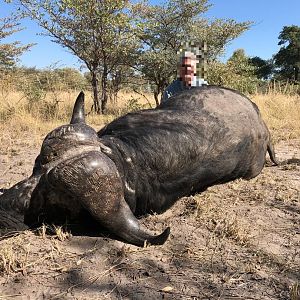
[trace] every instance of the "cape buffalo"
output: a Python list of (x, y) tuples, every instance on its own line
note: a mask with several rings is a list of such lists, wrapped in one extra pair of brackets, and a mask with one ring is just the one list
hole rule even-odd
[(75, 104), (70, 124), (61, 126), (48, 134), (43, 142), (40, 153), (36, 160), (32, 176), (19, 184), (17, 205), (20, 212), (25, 208), (25, 223), (31, 226), (36, 225), (44, 221), (50, 222), (66, 218), (78, 218), (83, 211), (87, 211), (97, 222), (127, 242), (143, 247), (145, 242), (152, 244), (164, 244), (169, 234), (169, 227), (160, 235), (150, 235), (140, 228), (137, 217), (149, 213), (161, 213), (174, 204), (179, 198), (204, 191), (207, 187), (240, 178), (248, 179), (257, 176), (263, 168), (267, 150), (273, 163), (277, 164), (270, 140), (270, 135), (257, 107), (250, 99), (233, 90), (215, 86), (203, 86), (198, 88), (187, 90), (174, 96), (156, 108), (130, 113), (115, 120), (97, 132), (85, 123), (84, 104), (84, 93), (80, 93)]

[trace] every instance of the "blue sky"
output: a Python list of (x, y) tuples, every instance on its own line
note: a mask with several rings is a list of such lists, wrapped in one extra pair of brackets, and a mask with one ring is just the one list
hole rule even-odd
[[(209, 18), (231, 18), (240, 22), (249, 20), (255, 22), (251, 29), (232, 42), (226, 49), (224, 60), (231, 56), (232, 52), (237, 49), (241, 48), (245, 49), (247, 55), (252, 56), (258, 56), (264, 59), (270, 58), (279, 50), (278, 41), (278, 36), (283, 26), (294, 25), (300, 26), (300, 0), (288, 0), (284, 1), (272, 0), (211, 0), (210, 2), (214, 6), (204, 15)], [(62, 47), (52, 42), (49, 37), (35, 35), (42, 31), (35, 23), (29, 20), (23, 20), (22, 24), (26, 29), (12, 36), (6, 41), (19, 40), (23, 43), (37, 43), (29, 52), (25, 53), (21, 58), (20, 64), (30, 67), (44, 68), (55, 64), (59, 67), (70, 67), (79, 68), (81, 64), (76, 57), (75, 57)], [(0, 18), (7, 15), (13, 10), (13, 6), (7, 4), (0, 0)], [(152, 0), (151, 3), (163, 3), (163, 1), (156, 0)]]

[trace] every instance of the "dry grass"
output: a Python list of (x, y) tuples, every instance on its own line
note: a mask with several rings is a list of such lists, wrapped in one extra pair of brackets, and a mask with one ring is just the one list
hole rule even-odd
[[(1, 247), (0, 256), (0, 275), (21, 272), (24, 275), (31, 271), (40, 263), (45, 260), (53, 259), (56, 256), (62, 254), (60, 243), (71, 237), (70, 233), (63, 230), (62, 227), (54, 226), (48, 226), (44, 225), (36, 230), (36, 236), (33, 232), (27, 231), (21, 232), (0, 242)], [(38, 243), (45, 245), (48, 250), (35, 248), (32, 243), (32, 239), (40, 241)], [(50, 232), (52, 234), (45, 234)]]
[(44, 239), (48, 238), (47, 237), (47, 233), (51, 233), (52, 239), (57, 239), (60, 241), (64, 241), (70, 238), (71, 236), (71, 234), (67, 231), (62, 228), (64, 227), (53, 225), (47, 225), (43, 224), (40, 228), (37, 229), (37, 234), (43, 238)]
[[(74, 103), (79, 91), (70, 91), (57, 93), (48, 93), (45, 98), (36, 102), (30, 102), (20, 93), (14, 91), (0, 95), (0, 131), (2, 135), (8, 132), (16, 137), (25, 132), (30, 132), (33, 136), (44, 135), (54, 128), (69, 121)], [(97, 129), (111, 121), (115, 118), (133, 109), (148, 108), (154, 105), (154, 101), (152, 96), (148, 94), (146, 97), (133, 92), (120, 92), (116, 103), (108, 102), (107, 115), (97, 115), (91, 112), (92, 102), (92, 97), (90, 92), (86, 92), (86, 102), (87, 122)]]
[[(69, 121), (73, 105), (79, 91), (70, 90), (63, 92), (54, 92), (46, 94), (45, 98), (36, 102), (30, 102), (21, 93), (12, 91), (4, 93), (0, 93), (0, 131), (2, 135), (8, 132), (16, 137), (25, 132), (29, 132), (35, 136), (44, 135), (52, 129)], [(273, 138), (276, 142), (283, 139), (285, 140), (300, 137), (300, 97), (296, 95), (286, 95), (272, 91), (266, 95), (258, 94), (251, 97), (256, 104), (258, 105), (265, 120), (272, 132)], [(87, 122), (97, 129), (111, 121), (115, 118), (129, 111), (136, 109), (155, 107), (153, 96), (150, 94), (141, 95), (133, 92), (121, 91), (118, 96), (116, 103), (108, 102), (107, 115), (96, 115), (91, 112), (92, 102), (92, 96), (90, 92), (86, 92), (86, 102)]]
[(28, 258), (30, 251), (30, 243), (25, 242), (30, 234), (30, 233), (26, 231), (14, 237), (7, 240), (7, 242), (2, 244), (0, 256), (0, 274), (9, 274), (12, 272), (21, 272), (26, 275), (28, 267), (32, 266), (32, 262)]
[(257, 104), (261, 112), (264, 119), (273, 133), (273, 139), (276, 141), (283, 140), (287, 140), (300, 137), (300, 96), (294, 95), (286, 95), (278, 93), (270, 93), (267, 95), (260, 95), (258, 94), (252, 97), (253, 101)]

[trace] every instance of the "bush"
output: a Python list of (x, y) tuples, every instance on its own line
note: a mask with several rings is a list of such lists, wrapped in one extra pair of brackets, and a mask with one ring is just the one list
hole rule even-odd
[(214, 84), (223, 86), (235, 89), (247, 94), (252, 94), (256, 92), (257, 86), (261, 81), (256, 77), (255, 72), (256, 68), (251, 64), (249, 63), (249, 59), (244, 55), (243, 51), (236, 51), (230, 59), (226, 63), (222, 63), (217, 61), (209, 63), (208, 81), (210, 84)]

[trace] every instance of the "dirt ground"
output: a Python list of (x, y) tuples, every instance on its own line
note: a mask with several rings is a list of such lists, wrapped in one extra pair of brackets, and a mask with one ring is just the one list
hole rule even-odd
[[(284, 163), (277, 167), (266, 166), (259, 176), (249, 181), (240, 180), (210, 188), (205, 192), (194, 197), (183, 198), (171, 209), (161, 215), (149, 216), (140, 220), (149, 231), (158, 233), (167, 226), (171, 226), (171, 236), (164, 246), (140, 248), (113, 240), (108, 237), (76, 236), (56, 228), (54, 235), (46, 235), (43, 228), (36, 232), (27, 231), (19, 233), (12, 237), (0, 240), (0, 299), (260, 299), (300, 299), (300, 245), (300, 139), (288, 141), (282, 141), (275, 145), (278, 159)], [(39, 151), (38, 145), (27, 136), (22, 139), (10, 139), (0, 145), (0, 188), (8, 187), (30, 174), (34, 159)]]

